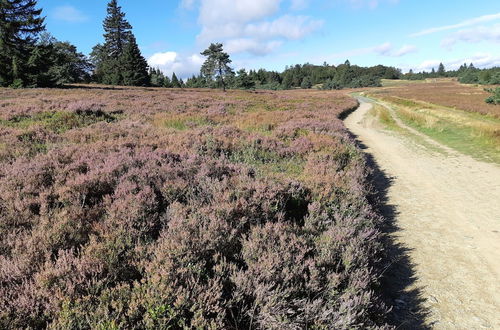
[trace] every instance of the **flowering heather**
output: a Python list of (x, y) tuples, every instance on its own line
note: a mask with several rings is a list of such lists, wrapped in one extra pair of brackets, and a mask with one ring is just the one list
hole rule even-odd
[(101, 328), (105, 329), (154, 328), (256, 328), (289, 329), (317, 328), (340, 329), (384, 327), (383, 318), (385, 311), (375, 292), (380, 274), (378, 264), (381, 248), (380, 219), (368, 203), (367, 169), (360, 151), (355, 146), (337, 116), (355, 107), (357, 102), (337, 92), (304, 91), (262, 92), (148, 89), (143, 88), (107, 89), (82, 87), (62, 90), (0, 90), (0, 328)]

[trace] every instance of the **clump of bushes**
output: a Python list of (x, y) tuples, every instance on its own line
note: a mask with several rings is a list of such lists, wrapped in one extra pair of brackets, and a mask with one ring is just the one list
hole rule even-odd
[(500, 103), (500, 87), (498, 87), (494, 89), (487, 89), (488, 92), (492, 93), (492, 95), (485, 99), (485, 102), (491, 104), (499, 105)]

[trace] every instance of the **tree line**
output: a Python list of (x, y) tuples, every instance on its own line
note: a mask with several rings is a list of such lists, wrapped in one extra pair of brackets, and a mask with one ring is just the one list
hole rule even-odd
[(104, 42), (94, 46), (89, 57), (82, 55), (72, 43), (58, 41), (46, 31), (42, 10), (37, 8), (37, 0), (0, 0), (0, 86), (8, 87), (52, 87), (69, 83), (86, 82), (113, 85), (164, 87), (171, 88), (200, 88), (265, 89), (320, 88), (329, 90), (334, 89), (381, 86), (381, 79), (407, 79), (412, 80), (443, 77), (458, 77), (462, 83), (500, 84), (500, 68), (480, 70), (471, 65), (463, 65), (458, 70), (447, 71), (441, 62), (437, 70), (415, 73), (411, 70), (404, 75), (397, 68), (380, 65), (369, 67), (352, 66), (349, 61), (337, 66), (324, 63), (320, 65), (308, 64), (287, 66), (283, 72), (269, 71), (264, 69), (252, 70), (241, 69), (236, 72), (230, 66), (231, 60), (228, 54), (224, 52), (222, 43), (214, 43), (201, 53), (206, 59), (198, 74), (183, 81), (173, 73), (171, 77), (166, 75), (158, 68), (149, 67), (139, 48), (130, 23), (116, 0), (108, 1), (107, 14), (103, 22), (103, 34)]
[(466, 84), (498, 85), (500, 84), (500, 67), (496, 67), (485, 69), (476, 68), (473, 63), (467, 64), (465, 63), (456, 70), (446, 70), (444, 65), (440, 63), (437, 70), (433, 69), (429, 72), (424, 72), (426, 71), (416, 73), (411, 70), (407, 73), (402, 75), (400, 79), (413, 80), (420, 80), (436, 78), (443, 78), (448, 77), (457, 78), (459, 82)]

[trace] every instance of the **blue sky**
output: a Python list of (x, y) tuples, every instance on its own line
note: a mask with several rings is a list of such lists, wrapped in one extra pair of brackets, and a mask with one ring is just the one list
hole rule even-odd
[[(143, 53), (150, 65), (160, 67), (168, 74), (174, 72), (184, 78), (198, 72), (203, 59), (199, 54), (210, 42), (223, 42), (226, 50), (231, 56), (234, 68), (283, 70), (286, 65), (305, 63), (321, 64), (325, 61), (331, 64), (339, 64), (348, 59), (354, 64), (363, 65), (385, 64), (399, 67), (406, 71), (411, 68), (416, 71), (429, 70), (442, 62), (449, 68), (454, 68), (465, 62), (472, 62), (479, 67), (500, 66), (500, 0), (471, 1), (457, 0), (231, 0), (119, 0)], [(87, 55), (94, 45), (102, 41), (102, 21), (106, 14), (107, 1), (99, 0), (41, 0), (37, 3), (42, 7), (48, 29), (57, 39), (73, 43)]]

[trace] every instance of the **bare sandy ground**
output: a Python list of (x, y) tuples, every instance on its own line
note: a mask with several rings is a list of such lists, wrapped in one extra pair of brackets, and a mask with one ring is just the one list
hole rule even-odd
[[(421, 137), (414, 139), (392, 132), (384, 131), (368, 113), (372, 106), (368, 102), (363, 104), (344, 121), (346, 125), (373, 158), (384, 175), (392, 179), (387, 189), (387, 204), (395, 209), (390, 215), (398, 229), (389, 234), (395, 245), (405, 252), (408, 264), (405, 272), (397, 259), (387, 270), (387, 279), (397, 292), (390, 293), (394, 307), (393, 317), (400, 328), (465, 329), (500, 329), (500, 166), (478, 161), (449, 149), (399, 123), (403, 127)], [(420, 144), (414, 141), (423, 139), (428, 143)], [(446, 152), (436, 152), (435, 147), (440, 148)], [(434, 148), (426, 148), (429, 142)]]

